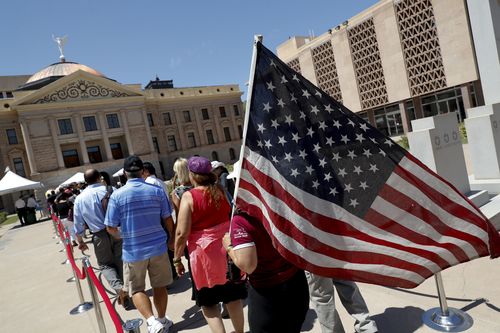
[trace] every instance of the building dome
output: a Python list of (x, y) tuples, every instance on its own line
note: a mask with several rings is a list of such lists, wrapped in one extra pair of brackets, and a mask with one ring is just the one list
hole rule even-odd
[(100, 77), (105, 77), (103, 74), (85, 65), (72, 62), (59, 62), (51, 65), (41, 70), (30, 77), (26, 83), (28, 84), (53, 77), (59, 77), (68, 75), (80, 70), (87, 72)]

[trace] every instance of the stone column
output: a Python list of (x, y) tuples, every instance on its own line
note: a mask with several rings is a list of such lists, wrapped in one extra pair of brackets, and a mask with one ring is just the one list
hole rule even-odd
[(74, 115), (73, 118), (74, 123), (75, 123), (79, 141), (81, 153), (82, 153), (83, 162), (85, 165), (90, 164), (87, 149), (83, 132), (83, 130), (79, 115)]
[(470, 94), (470, 90), (468, 85), (464, 85), (460, 87), (461, 91), (462, 99), (465, 111), (471, 108), (472, 106), (471, 98)]
[(415, 115), (416, 119), (419, 119), (424, 117), (421, 100), (421, 97), (417, 96), (417, 97), (412, 98), (415, 112)]
[(173, 112), (174, 115), (177, 128), (179, 135), (179, 137), (180, 149), (177, 150), (184, 150), (188, 148), (187, 145), (185, 134), (185, 132), (182, 125), (184, 120), (180, 112), (176, 111)]
[(58, 129), (57, 127), (55, 118), (51, 117), (49, 119), (49, 123), (51, 131), (52, 138), (57, 160), (58, 168), (61, 169), (65, 167), (64, 161), (60, 145), (58, 139)]
[(127, 112), (125, 111), (121, 111), (120, 113), (122, 117), (121, 121), (122, 121), (127, 146), (128, 154), (133, 156), (134, 152), (132, 143), (128, 126), (127, 116)]
[(411, 153), (429, 167), (452, 184), (463, 194), (470, 192), (470, 185), (466, 168), (465, 159), (459, 132), (457, 118), (455, 112), (446, 114), (418, 119), (411, 121), (413, 132), (408, 133), (409, 144)]
[(202, 122), (202, 118), (200, 112), (197, 111), (200, 111), (194, 108), (193, 107), (192, 112), (194, 112), (194, 118), (196, 123), (197, 129), (198, 134), (199, 132), (199, 141), (198, 141), (200, 145), (206, 145), (208, 144), (208, 140), (203, 129)]
[(144, 109), (143, 108), (142, 113), (143, 117), (144, 125), (146, 129), (147, 136), (148, 142), (150, 149), (150, 153), (155, 153), (156, 151), (153, 144), (151, 131), (148, 120), (147, 115)]
[(27, 124), (24, 120), (21, 120), (20, 123), (22, 135), (27, 154), (29, 164), (31, 173), (31, 175), (36, 174), (38, 173), (36, 163), (35, 157), (32, 149), (30, 136)]
[(106, 129), (107, 129), (105, 115), (101, 113), (100, 112), (98, 116), (99, 120), (101, 129), (101, 133), (103, 140), (104, 147), (106, 156), (106, 161), (114, 160), (113, 159), (113, 158), (110, 146), (109, 137), (108, 137)]
[(403, 129), (405, 134), (409, 132), (410, 128), (410, 123), (408, 119), (408, 115), (406, 111), (405, 104), (404, 102), (401, 102), (397, 105), (399, 105), (400, 114), (401, 116)]

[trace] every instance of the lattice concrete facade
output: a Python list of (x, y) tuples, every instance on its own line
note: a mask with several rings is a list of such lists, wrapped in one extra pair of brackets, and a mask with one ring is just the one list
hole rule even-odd
[[(462, 91), (457, 103), (462, 110), (464, 105), (482, 104), (482, 94), (467, 14), (466, 0), (382, 0), (373, 6), (340, 24), (332, 21), (332, 28), (321, 35), (313, 38), (295, 36), (277, 47), (277, 54), (285, 63), (294, 62), (294, 67), (300, 67), (302, 75), (349, 108), (374, 124), (376, 115), (381, 113), (384, 108), (396, 105), (402, 112), (396, 121), (407, 132), (410, 127), (410, 119), (423, 117), (422, 100), (429, 96), (450, 90)], [(454, 111), (454, 104), (447, 109)], [(436, 112), (441, 112), (439, 105)]]
[(331, 41), (327, 41), (319, 46), (312, 49), (312, 56), (313, 62), (317, 76), (318, 86), (338, 101), (342, 102), (341, 92), (333, 49)]
[(437, 31), (433, 8), (430, 0), (404, 0), (394, 4), (396, 13), (401, 40), (401, 45), (403, 50), (409, 83), (412, 96), (417, 96), (442, 89), (446, 87), (446, 80)]

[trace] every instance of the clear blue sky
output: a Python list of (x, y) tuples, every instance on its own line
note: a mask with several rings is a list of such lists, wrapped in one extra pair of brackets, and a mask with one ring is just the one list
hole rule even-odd
[(67, 60), (85, 64), (122, 83), (139, 83), (144, 86), (157, 75), (162, 79), (173, 79), (176, 87), (196, 86), (237, 83), (246, 92), (245, 83), (248, 79), (252, 50), (253, 35), (261, 33), (264, 37), (264, 44), (275, 52), (277, 46), (287, 40), (289, 36), (306, 35), (311, 31), (319, 35), (374, 4), (378, 0), (326, 0), (322, 1), (270, 0), (231, 1), (227, 0), (200, 1), (148, 0), (14, 0), (2, 2), (0, 26), (2, 33), (2, 49), (0, 53), (0, 75), (11, 75), (32, 74), (52, 63), (59, 61), (59, 52), (51, 36), (69, 36), (64, 51)]

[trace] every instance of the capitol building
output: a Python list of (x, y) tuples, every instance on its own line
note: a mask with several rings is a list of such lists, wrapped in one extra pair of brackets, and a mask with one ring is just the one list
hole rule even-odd
[[(46, 190), (54, 188), (76, 173), (92, 167), (112, 174), (121, 168), (125, 157), (135, 154), (156, 166), (158, 176), (167, 179), (173, 175), (172, 166), (177, 157), (189, 157), (195, 154), (232, 164), (238, 159), (244, 122), (242, 94), (237, 84), (175, 88), (172, 80), (153, 79), (143, 88), (138, 84), (123, 84), (86, 65), (67, 61), (61, 53), (60, 61), (49, 66), (32, 75), (0, 76), (0, 170), (8, 168), (21, 176), (44, 183), (44, 188), (36, 193), (37, 199), (42, 201)], [(19, 193), (0, 197), (0, 208), (12, 212)]]

